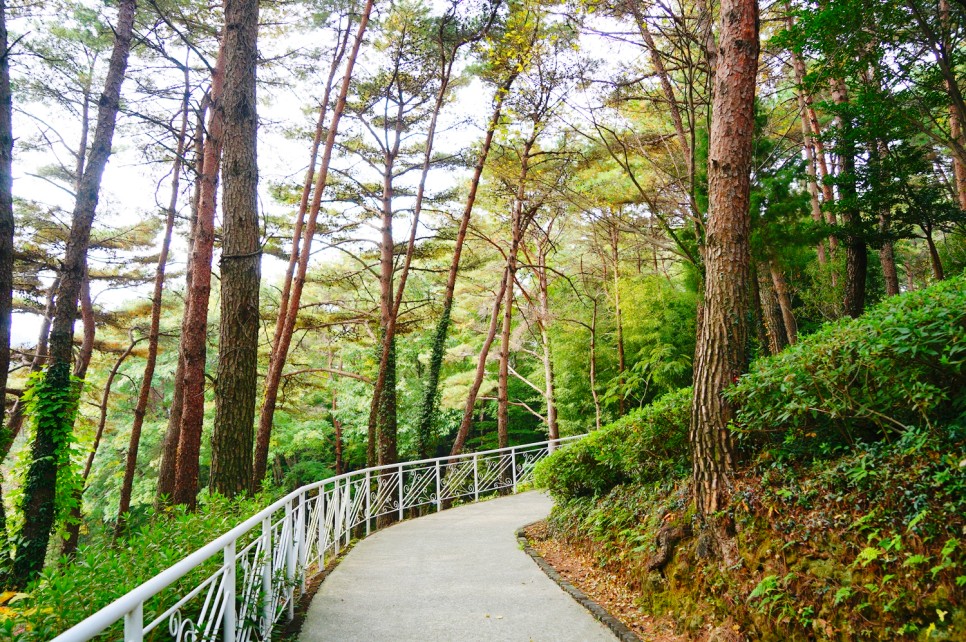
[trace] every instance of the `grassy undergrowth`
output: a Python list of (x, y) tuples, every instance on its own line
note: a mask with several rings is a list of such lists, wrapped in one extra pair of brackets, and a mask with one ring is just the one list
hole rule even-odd
[[(268, 505), (273, 498), (266, 493), (255, 497), (230, 500), (208, 495), (194, 514), (179, 507), (163, 518), (151, 519), (124, 540), (116, 543), (112, 542), (109, 533), (98, 534), (80, 547), (72, 564), (64, 560), (50, 567), (21, 593), (0, 593), (0, 640), (49, 640), (185, 557), (186, 553), (202, 547)], [(145, 604), (145, 622), (149, 622), (221, 565), (220, 555), (213, 558)], [(103, 639), (122, 639), (124, 629), (119, 623)], [(183, 614), (190, 618), (201, 605), (192, 603)], [(255, 626), (255, 622), (241, 624)], [(167, 634), (167, 623), (162, 627)]]
[(859, 320), (833, 324), (776, 357), (759, 360), (730, 395), (741, 407), (735, 429), (744, 464), (733, 481), (730, 507), (719, 517), (732, 525), (736, 547), (729, 566), (712, 546), (692, 512), (687, 462), (687, 391), (679, 392), (540, 463), (537, 478), (558, 500), (549, 523), (555, 534), (592, 551), (601, 565), (623, 574), (638, 594), (638, 605), (650, 614), (674, 616), (680, 628), (701, 640), (714, 627), (753, 640), (966, 639), (966, 301), (966, 284), (962, 278), (889, 300)]

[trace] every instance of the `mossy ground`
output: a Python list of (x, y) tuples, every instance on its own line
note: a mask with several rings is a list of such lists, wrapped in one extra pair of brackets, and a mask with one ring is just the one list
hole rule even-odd
[(548, 488), (558, 502), (549, 524), (554, 532), (590, 548), (601, 566), (617, 570), (638, 594), (638, 605), (652, 613), (675, 618), (678, 628), (695, 638), (739, 635), (752, 640), (966, 640), (966, 279), (959, 276), (924, 290), (889, 298), (860, 318), (832, 323), (773, 357), (759, 358), (725, 395), (736, 408), (733, 426), (740, 466), (732, 478), (727, 509), (705, 521), (693, 515), (687, 452), (690, 400), (686, 389), (672, 394), (541, 461), (535, 479)]
[[(732, 524), (738, 562), (728, 567), (707, 543), (709, 535), (692, 513), (688, 480), (659, 484), (618, 486), (600, 498), (574, 498), (557, 506), (550, 520), (551, 533), (593, 552), (598, 564), (623, 576), (635, 593), (637, 606), (650, 615), (673, 618), (679, 631), (701, 640), (713, 629), (734, 630), (748, 640), (966, 640), (966, 559), (962, 541), (966, 532), (966, 441), (954, 430), (943, 440), (916, 431), (893, 443), (861, 446), (845, 455), (819, 460), (808, 466), (795, 466), (763, 456), (734, 479), (731, 505), (719, 518)], [(661, 570), (649, 570), (659, 531), (676, 526), (686, 527), (688, 535), (678, 542), (670, 560)]]

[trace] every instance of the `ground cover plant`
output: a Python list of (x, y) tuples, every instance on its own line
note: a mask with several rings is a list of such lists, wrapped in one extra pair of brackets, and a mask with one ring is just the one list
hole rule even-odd
[[(249, 498), (230, 500), (217, 496), (205, 498), (197, 512), (189, 512), (181, 508), (168, 509), (168, 514), (148, 516), (143, 524), (116, 542), (108, 532), (97, 534), (78, 549), (73, 560), (62, 560), (20, 591), (9, 591), (0, 595), (0, 637), (6, 640), (40, 641), (52, 638), (179, 561), (189, 553), (206, 545), (273, 501), (269, 493)], [(148, 623), (215, 570), (222, 561), (216, 556), (145, 604), (144, 621)], [(183, 614), (189, 620), (201, 604), (187, 604)], [(109, 631), (108, 636), (123, 636), (123, 626)]]
[[(929, 289), (892, 298), (856, 320), (831, 324), (778, 356), (758, 360), (729, 394), (740, 404), (735, 426), (744, 459), (730, 489), (730, 503), (720, 517), (729, 521), (735, 547), (732, 551), (711, 550), (690, 503), (691, 483), (685, 469), (653, 477), (607, 474), (625, 467), (602, 467), (601, 461), (649, 461), (647, 448), (626, 437), (624, 426), (608, 426), (586, 446), (562, 452), (539, 464), (538, 477), (558, 501), (549, 524), (556, 535), (594, 554), (599, 564), (622, 574), (637, 590), (639, 606), (645, 611), (677, 618), (679, 628), (700, 639), (717, 626), (755, 640), (844, 639), (961, 639), (966, 631), (966, 428), (963, 339), (966, 328), (966, 282), (959, 277)], [(647, 430), (674, 442), (686, 427), (652, 421)], [(613, 450), (605, 458), (592, 456), (593, 444), (608, 443)], [(574, 485), (583, 472), (594, 484)]]

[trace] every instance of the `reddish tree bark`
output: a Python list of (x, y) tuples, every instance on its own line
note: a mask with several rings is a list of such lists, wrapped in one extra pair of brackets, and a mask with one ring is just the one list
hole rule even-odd
[[(796, 94), (799, 107), (799, 114), (806, 164), (806, 180), (810, 201), (812, 219), (817, 223), (822, 222), (823, 218), (819, 196), (819, 191), (816, 152), (813, 140), (813, 135), (808, 115), (808, 109), (804, 79), (806, 70), (804, 61), (798, 53), (792, 51), (792, 62), (795, 81), (797, 87)], [(820, 240), (816, 247), (819, 264), (824, 265), (827, 261), (825, 242)], [(790, 15), (787, 20), (789, 29), (795, 23)]]
[[(183, 405), (185, 364), (183, 342), (179, 342), (177, 363), (173, 383), (172, 400), (168, 410), (168, 422), (162, 446), (162, 456), (159, 471), (155, 503), (158, 508), (163, 508), (172, 500), (175, 486), (176, 466)], [(194, 153), (194, 191), (192, 199), (188, 248), (189, 256), (193, 254), (203, 172), (204, 144), (204, 123), (208, 108), (208, 94), (206, 93), (196, 115), (196, 124), (193, 137)], [(182, 316), (180, 334), (182, 338), (188, 331), (188, 300), (186, 296)], [(190, 293), (192, 278), (192, 270), (190, 260), (187, 265), (185, 291)]]
[(500, 122), (503, 103), (519, 73), (514, 70), (497, 90), (494, 100), (494, 107), (480, 153), (477, 159), (467, 198), (456, 237), (443, 300), (442, 313), (435, 329), (433, 346), (427, 371), (427, 376), (417, 435), (421, 457), (428, 457), (433, 423), (438, 403), (438, 393), (439, 379), (446, 340), (451, 319), (451, 313), (462, 251), (482, 175), (496, 129)]
[(937, 247), (933, 238), (933, 228), (931, 224), (920, 225), (923, 230), (929, 253), (931, 266), (934, 279), (941, 282), (945, 277), (942, 262)]
[(888, 235), (891, 222), (889, 212), (883, 210), (879, 215), (879, 231), (883, 238), (882, 245), (879, 251), (879, 257), (885, 283), (886, 296), (894, 296), (900, 293), (899, 286), (899, 282), (894, 250), (894, 243)]
[(734, 450), (728, 426), (734, 410), (721, 394), (745, 369), (747, 340), (750, 327), (750, 177), (754, 123), (754, 105), (759, 46), (758, 3), (754, 0), (722, 0), (720, 7), (721, 22), (712, 111), (709, 156), (709, 209), (705, 250), (706, 277), (703, 310), (700, 316), (695, 361), (690, 437), (692, 447), (695, 499), (699, 514), (709, 516), (726, 505), (728, 477), (733, 466)]
[(497, 398), (498, 404), (497, 422), (499, 447), (503, 448), (509, 446), (509, 409), (508, 386), (510, 339), (518, 252), (527, 228), (535, 213), (537, 208), (527, 207), (527, 183), (530, 167), (531, 155), (539, 130), (535, 123), (532, 131), (524, 143), (523, 149), (520, 155), (520, 169), (510, 222), (511, 243), (506, 260), (507, 285), (505, 289), (503, 308), (503, 317), (499, 357), (498, 390)]
[[(961, 210), (966, 210), (966, 164), (957, 156), (953, 156), (953, 168), (954, 186), (958, 204)], [(958, 115), (954, 110), (950, 109), (950, 130), (952, 139), (960, 141), (966, 148), (966, 141), (963, 137), (962, 128)]]
[[(812, 105), (811, 97), (805, 93), (806, 110), (808, 118), (808, 122), (814, 148), (814, 158), (818, 172), (817, 180), (822, 192), (822, 202), (827, 205), (823, 211), (826, 223), (832, 226), (837, 225), (837, 217), (831, 205), (834, 201), (834, 193), (831, 185), (828, 180), (830, 172), (822, 139), (822, 130), (816, 113)], [(838, 246), (838, 238), (832, 234), (829, 238), (829, 251), (833, 256)], [(835, 285), (837, 277), (833, 271), (832, 276), (832, 284)]]
[(309, 162), (304, 181), (298, 210), (296, 214), (290, 257), (280, 294), (278, 310), (272, 342), (263, 400), (259, 415), (259, 434), (265, 430), (271, 431), (285, 359), (279, 352), (286, 326), (293, 280), (301, 254), (300, 250), (305, 223), (305, 219), (313, 189), (319, 149), (326, 131), (325, 123), (333, 85), (337, 71), (346, 50), (351, 29), (349, 23), (344, 30), (332, 60), (319, 110), (312, 144), (310, 149)]
[(225, 56), (223, 39), (212, 75), (210, 94), (210, 113), (202, 165), (201, 186), (197, 219), (194, 227), (195, 233), (190, 260), (191, 282), (187, 295), (185, 318), (180, 348), (184, 356), (184, 381), (174, 489), (172, 496), (173, 502), (194, 508), (198, 486), (200, 449), (204, 416), (205, 371), (207, 351), (207, 326), (211, 279), (211, 269), (214, 239), (214, 224), (224, 122), (222, 102)]
[(190, 90), (190, 73), (187, 65), (183, 68), (184, 84), (181, 109), (181, 120), (172, 169), (172, 182), (165, 222), (165, 230), (155, 275), (152, 297), (151, 317), (148, 335), (148, 352), (135, 408), (125, 467), (125, 472), (121, 487), (117, 522), (115, 526), (115, 537), (120, 536), (125, 526), (127, 513), (129, 509), (141, 434), (151, 391), (159, 346), (160, 322), (166, 266), (176, 217), (181, 173), (186, 144), (189, 110)]
[[(759, 295), (759, 302), (769, 353), (773, 355), (777, 354), (789, 344), (778, 300), (774, 288), (770, 273), (766, 273), (757, 275), (757, 291)], [(767, 266), (762, 265), (762, 270), (767, 270)]]
[(471, 428), (474, 408), (486, 371), (486, 362), (490, 348), (495, 338), (499, 316), (500, 306), (508, 286), (508, 273), (505, 268), (500, 287), (494, 300), (488, 332), (478, 358), (474, 380), (467, 394), (467, 398), (464, 407), (464, 414), (451, 451), (451, 455), (457, 455), (461, 453)]
[(266, 376), (265, 391), (256, 438), (253, 468), (253, 487), (258, 489), (266, 473), (273, 417), (277, 401), (278, 386), (291, 343), (306, 277), (308, 261), (317, 225), (317, 220), (321, 205), (321, 197), (327, 183), (328, 172), (335, 140), (347, 100), (348, 90), (357, 57), (373, 6), (373, 0), (367, 0), (361, 15), (354, 43), (348, 59), (335, 109), (328, 129), (323, 153), (311, 200), (296, 272), (293, 281), (283, 330), (275, 346)]
[(93, 353), (93, 349), (96, 332), (94, 313), (90, 289), (90, 281), (86, 264), (85, 266), (80, 295), (80, 308), (82, 324), (82, 341), (77, 356), (74, 369), (74, 376), (81, 379), (85, 378)]
[(777, 265), (773, 259), (769, 264), (770, 274), (781, 313), (786, 336), (789, 344), (795, 344), (797, 341), (797, 324), (793, 311), (791, 298), (788, 288), (784, 273)]
[[(538, 299), (538, 324), (540, 332), (543, 354), (545, 385), (544, 397), (547, 408), (547, 415), (548, 435), (549, 439), (557, 439), (559, 435), (555, 397), (554, 374), (549, 326), (551, 318), (549, 303), (549, 286), (547, 274), (547, 242), (545, 238), (539, 244), (537, 255)], [(594, 340), (592, 336), (591, 343), (591, 363), (590, 384), (594, 395), (593, 387), (595, 383), (594, 347)]]

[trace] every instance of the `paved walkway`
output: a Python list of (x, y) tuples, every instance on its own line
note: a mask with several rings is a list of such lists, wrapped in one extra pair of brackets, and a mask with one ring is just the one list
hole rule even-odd
[(508, 642), (580, 642), (613, 641), (617, 638), (546, 576), (519, 547), (514, 535), (517, 528), (547, 516), (552, 501), (540, 493), (531, 492), (460, 507), (396, 525), (362, 540), (323, 582), (309, 609), (300, 638), (301, 642), (491, 641)]

